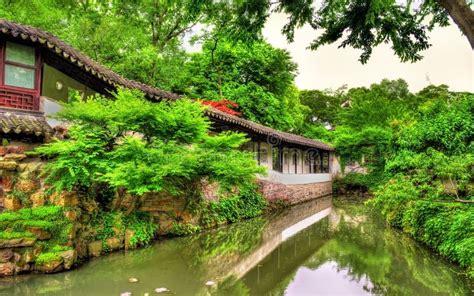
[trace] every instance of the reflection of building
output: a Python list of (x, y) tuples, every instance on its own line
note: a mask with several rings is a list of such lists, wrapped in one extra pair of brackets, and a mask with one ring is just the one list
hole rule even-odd
[[(0, 20), (0, 135), (11, 140), (28, 138), (30, 142), (41, 142), (53, 132), (50, 126), (59, 123), (49, 119), (47, 123), (44, 116), (57, 112), (63, 104), (68, 102), (77, 95), (85, 97), (98, 93), (106, 95), (120, 87), (139, 89), (151, 100), (177, 100), (179, 96), (138, 82), (126, 79), (99, 64), (51, 34), (35, 28)], [(296, 135), (280, 131), (210, 108), (205, 112), (212, 122), (214, 131), (233, 130), (246, 133), (252, 140), (245, 149), (255, 152), (257, 161), (269, 170), (268, 182), (293, 185), (304, 184), (324, 184), (324, 189), (318, 188), (320, 195), (331, 193), (327, 184), (331, 179), (331, 164), (334, 157), (332, 148), (326, 144)], [(296, 194), (294, 190), (290, 194)]]
[[(330, 214), (332, 207), (332, 201), (331, 197), (327, 197), (299, 204), (270, 219), (261, 234), (262, 237), (260, 245), (254, 247), (250, 253), (244, 256), (238, 257), (235, 262), (227, 262), (228, 264), (224, 264), (220, 261), (219, 272), (215, 274), (221, 279), (231, 275), (235, 278), (240, 278), (243, 276), (277, 248), (280, 245), (294, 235), (308, 227), (316, 223)], [(215, 267), (210, 267), (211, 271)]]

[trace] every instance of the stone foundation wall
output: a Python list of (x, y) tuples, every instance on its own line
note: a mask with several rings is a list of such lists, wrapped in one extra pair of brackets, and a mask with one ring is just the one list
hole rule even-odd
[[(192, 204), (188, 203), (186, 198), (172, 195), (163, 192), (161, 193), (153, 193), (144, 195), (139, 210), (148, 212), (152, 215), (159, 226), (158, 234), (164, 234), (168, 233), (174, 223), (199, 224), (200, 215), (198, 211), (194, 211)], [(258, 180), (260, 190), (265, 198), (271, 203), (277, 203), (281, 202), (285, 205), (293, 205), (327, 196), (332, 194), (332, 181), (316, 183), (287, 185), (266, 180)], [(218, 199), (218, 185), (204, 183), (199, 186), (200, 193), (201, 191), (205, 199), (214, 201)], [(126, 208), (130, 205), (130, 201), (124, 200), (121, 205)]]
[[(195, 224), (195, 225), (199, 224), (199, 216), (193, 212), (186, 198), (178, 196), (174, 196), (165, 192), (161, 192), (159, 193), (148, 193), (143, 196), (138, 210), (150, 213), (153, 217), (154, 221), (158, 226), (158, 234), (163, 235), (168, 234), (174, 223)], [(131, 203), (130, 199), (126, 199), (121, 202), (121, 208), (129, 208)]]
[[(24, 151), (30, 147), (20, 146), (12, 146), (0, 148), (0, 211), (4, 208), (8, 210), (17, 210), (22, 207), (31, 207), (42, 206), (45, 202), (43, 183), (38, 176), (44, 163), (38, 158), (28, 156)], [(21, 203), (29, 203), (23, 205)], [(23, 197), (30, 197), (22, 199)]]
[(264, 196), (270, 203), (275, 202), (283, 202), (288, 205), (292, 205), (326, 196), (332, 194), (332, 181), (306, 184), (296, 184), (288, 185), (260, 179), (262, 180), (258, 180), (259, 185)]

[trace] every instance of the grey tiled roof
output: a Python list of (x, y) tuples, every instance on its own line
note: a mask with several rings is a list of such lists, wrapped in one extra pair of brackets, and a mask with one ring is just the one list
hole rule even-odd
[(23, 134), (30, 135), (43, 136), (41, 137), (52, 135), (53, 131), (46, 121), (44, 116), (41, 114), (38, 115), (30, 113), (5, 110), (0, 110), (0, 134)]
[(164, 91), (160, 89), (135, 81), (127, 79), (98, 63), (52, 34), (31, 26), (19, 24), (2, 19), (0, 19), (0, 36), (3, 34), (19, 39), (37, 44), (38, 46), (46, 48), (55, 53), (62, 58), (82, 69), (86, 72), (91, 74), (106, 83), (115, 88), (118, 86), (129, 88), (139, 89), (154, 99), (178, 99), (179, 95)]
[(213, 108), (208, 108), (206, 111), (206, 115), (212, 120), (216, 120), (224, 122), (228, 124), (238, 126), (248, 130), (253, 133), (262, 135), (266, 137), (269, 144), (275, 145), (281, 143), (289, 143), (296, 144), (302, 146), (322, 149), (331, 151), (335, 149), (325, 143), (293, 134), (276, 130), (260, 124), (235, 116), (220, 111)]

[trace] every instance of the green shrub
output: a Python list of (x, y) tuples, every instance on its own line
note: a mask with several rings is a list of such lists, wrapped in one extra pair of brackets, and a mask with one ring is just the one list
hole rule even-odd
[(116, 236), (116, 230), (123, 235), (125, 229), (124, 220), (123, 222), (124, 216), (123, 212), (118, 211), (114, 211), (112, 212), (99, 212), (90, 223), (96, 231), (96, 235), (94, 239), (103, 241), (104, 246), (106, 239)]
[(62, 257), (56, 252), (43, 252), (45, 253), (41, 253), (36, 259), (36, 264), (40, 266), (43, 265), (47, 264), (47, 263), (55, 261), (62, 260)]
[(136, 212), (124, 218), (125, 227), (134, 231), (134, 234), (130, 241), (131, 246), (134, 247), (141, 245), (147, 245), (153, 240), (156, 235), (157, 226), (154, 222), (152, 218), (148, 213), (142, 212)]
[[(11, 228), (17, 232), (24, 232), (30, 227), (39, 227), (51, 233), (52, 237), (48, 243), (44, 243), (48, 250), (49, 245), (56, 245), (54, 244), (62, 245), (67, 243), (70, 230), (73, 226), (72, 222), (64, 217), (64, 212), (65, 208), (58, 206), (41, 206), (43, 207), (31, 208), (25, 208), (12, 212), (8, 211), (0, 214), (0, 230)], [(5, 233), (3, 230), (1, 233)]]
[(201, 222), (205, 225), (212, 225), (230, 222), (232, 223), (244, 219), (255, 217), (262, 214), (267, 205), (265, 198), (259, 193), (255, 184), (242, 186), (238, 195), (231, 196), (222, 198), (215, 202), (209, 202), (209, 204), (204, 207)]
[(108, 238), (125, 235), (125, 230), (129, 229), (133, 231), (134, 235), (131, 239), (130, 243), (133, 248), (139, 245), (147, 245), (154, 239), (157, 228), (157, 225), (153, 222), (152, 218), (148, 213), (142, 212), (134, 212), (127, 216), (123, 212), (117, 211), (112, 212), (100, 212), (91, 220), (90, 225), (97, 231), (94, 239), (101, 240), (104, 248), (106, 248), (106, 241)]
[(55, 226), (53, 222), (49, 221), (39, 220), (28, 220), (24, 221), (19, 221), (14, 224), (22, 225), (20, 226), (21, 228), (36, 227), (41, 228), (49, 231), (54, 230)]
[[(108, 187), (104, 192), (114, 192), (119, 189), (125, 190), (136, 198), (148, 192), (166, 191), (175, 194), (186, 192), (188, 185), (206, 177), (212, 181), (216, 180), (228, 187), (253, 182), (257, 173), (264, 173), (264, 169), (258, 166), (250, 153), (238, 150), (247, 140), (244, 134), (230, 132), (217, 135), (209, 135), (209, 119), (204, 116), (204, 106), (189, 100), (181, 100), (170, 102), (149, 102), (141, 92), (120, 89), (113, 99), (98, 96), (73, 102), (57, 114), (58, 118), (72, 122), (67, 139), (48, 144), (37, 149), (43, 156), (53, 158), (45, 167), (46, 182), (52, 185), (52, 190), (77, 190), (84, 195), (98, 200), (96, 185)], [(133, 133), (143, 135), (140, 137), (130, 135)]]
[(62, 252), (66, 251), (73, 250), (73, 248), (68, 246), (64, 246), (56, 245), (51, 248), (51, 252)]
[(43, 207), (29, 208), (24, 208), (17, 211), (9, 211), (0, 213), (0, 222), (6, 221), (10, 222), (20, 220), (39, 220), (52, 221), (64, 218), (63, 217), (63, 212), (64, 208), (59, 206), (41, 206)]
[(195, 225), (188, 223), (175, 223), (177, 222), (173, 223), (169, 233), (172, 235), (177, 236), (182, 236), (189, 235), (200, 232), (201, 231), (201, 227), (197, 225)]
[(32, 233), (28, 232), (15, 232), (5, 231), (1, 231), (0, 234), (0, 239), (4, 239), (8, 240), (10, 239), (27, 238), (33, 238), (34, 236)]

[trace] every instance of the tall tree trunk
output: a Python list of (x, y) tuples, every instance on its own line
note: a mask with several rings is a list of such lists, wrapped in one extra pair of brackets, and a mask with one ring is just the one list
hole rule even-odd
[(453, 20), (464, 34), (465, 34), (470, 43), (471, 46), (474, 50), (474, 12), (469, 5), (467, 0), (436, 0), (439, 4), (441, 6), (446, 9), (446, 10)]

